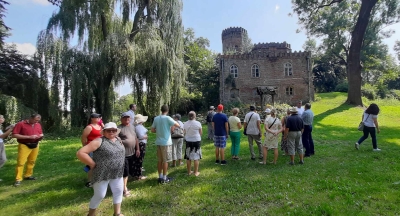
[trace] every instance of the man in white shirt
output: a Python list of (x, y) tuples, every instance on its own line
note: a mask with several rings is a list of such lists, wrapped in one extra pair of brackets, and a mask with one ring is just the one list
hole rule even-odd
[(126, 113), (130, 116), (131, 122), (130, 121), (131, 125), (135, 126), (135, 121), (132, 120), (135, 118), (136, 104), (130, 104), (129, 107), (129, 109)]
[(300, 101), (302, 100), (298, 101), (297, 105), (296, 109), (297, 107), (298, 115), (301, 116), (302, 115), (304, 111), (304, 107), (302, 107), (302, 101)]
[(255, 108), (254, 106), (250, 106), (250, 112), (246, 114), (244, 122), (244, 128), (248, 128), (246, 129), (249, 145), (249, 147), (251, 155), (251, 159), (254, 160), (256, 159), (253, 146), (253, 140), (255, 141), (258, 147), (259, 153), (259, 159), (263, 159), (262, 149), (261, 142), (261, 129), (260, 125), (261, 121), (259, 114), (255, 112)]

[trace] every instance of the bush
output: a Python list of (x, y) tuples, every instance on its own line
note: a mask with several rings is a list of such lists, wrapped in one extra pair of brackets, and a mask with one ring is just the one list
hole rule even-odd
[(369, 84), (364, 84), (366, 85), (362, 86), (361, 90), (362, 96), (363, 96), (369, 99), (370, 100), (374, 100), (378, 98), (377, 95), (377, 88)]
[(346, 92), (347, 94), (348, 90), (348, 82), (346, 81), (343, 82), (338, 84), (335, 88), (335, 92)]

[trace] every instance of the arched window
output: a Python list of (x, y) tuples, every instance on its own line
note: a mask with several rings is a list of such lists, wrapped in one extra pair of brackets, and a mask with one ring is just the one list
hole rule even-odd
[(256, 64), (254, 64), (251, 69), (251, 75), (253, 78), (257, 78), (260, 77), (259, 68), (260, 67)]
[(291, 87), (287, 87), (286, 90), (286, 95), (293, 95), (293, 88)]
[(232, 65), (230, 68), (230, 74), (234, 77), (232, 78), (237, 78), (238, 76), (238, 67), (236, 65)]
[(293, 74), (292, 68), (292, 64), (290, 63), (285, 63), (284, 67), (285, 75), (286, 76), (292, 76)]

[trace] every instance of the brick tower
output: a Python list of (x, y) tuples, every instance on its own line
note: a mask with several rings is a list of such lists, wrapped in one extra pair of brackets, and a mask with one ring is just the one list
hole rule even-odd
[(247, 32), (244, 28), (238, 27), (231, 27), (222, 31), (222, 37), (223, 53), (225, 53), (229, 51), (238, 52), (242, 52), (243, 42), (244, 37)]

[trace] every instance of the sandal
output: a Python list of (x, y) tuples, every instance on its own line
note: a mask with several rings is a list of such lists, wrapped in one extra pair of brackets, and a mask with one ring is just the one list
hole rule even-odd
[[(128, 189), (127, 191), (123, 191), (123, 196), (126, 197), (130, 197), (131, 195), (130, 191)], [(118, 215), (119, 215), (119, 214), (118, 213)]]

